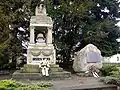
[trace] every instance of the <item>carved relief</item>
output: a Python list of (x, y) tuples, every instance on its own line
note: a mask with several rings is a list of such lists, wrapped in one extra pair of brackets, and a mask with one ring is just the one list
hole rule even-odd
[(45, 38), (42, 33), (40, 33), (37, 35), (36, 42), (39, 43), (45, 43), (46, 42)]
[(34, 56), (38, 56), (42, 54), (42, 55), (47, 56), (49, 56), (53, 54), (53, 50), (47, 49), (43, 49), (45, 50), (37, 50), (39, 51), (35, 50), (31, 50), (31, 54)]
[(53, 50), (42, 50), (42, 54), (45, 56), (51, 56), (49, 55), (53, 54)]
[(35, 50), (31, 50), (31, 54), (34, 56), (39, 56), (41, 53), (40, 49), (39, 51)]

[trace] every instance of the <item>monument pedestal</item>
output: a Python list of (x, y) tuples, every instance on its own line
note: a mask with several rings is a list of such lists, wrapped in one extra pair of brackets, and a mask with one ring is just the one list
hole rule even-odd
[(52, 65), (50, 66), (49, 75), (48, 77), (42, 75), (41, 70), (38, 65), (30, 65), (26, 64), (25, 66), (24, 64), (24, 68), (13, 73), (12, 78), (18, 80), (44, 80), (42, 81), (47, 80), (62, 80), (66, 78), (69, 78), (71, 75), (71, 73), (63, 70), (63, 69), (58, 66), (60, 65)]
[[(47, 16), (46, 11), (45, 5), (43, 4), (44, 2), (44, 0), (43, 0), (41, 4), (36, 7), (36, 11), (35, 13), (36, 15), (31, 17), (30, 24), (30, 40), (27, 51), (27, 63), (28, 64), (24, 65), (23, 69), (19, 70), (14, 73), (13, 74), (13, 79), (27, 79), (31, 80), (31, 79), (35, 80), (39, 80), (54, 79), (58, 79), (66, 78), (70, 76), (70, 73), (65, 71), (57, 65), (56, 64), (56, 53), (54, 47), (52, 43), (52, 33), (53, 23), (51, 18)], [(43, 76), (45, 71), (46, 77), (48, 74), (48, 69), (49, 71), (49, 76), (44, 78)], [(41, 72), (42, 70), (42, 74)]]
[(56, 56), (54, 46), (51, 44), (48, 45), (44, 43), (44, 45), (36, 44), (29, 44), (27, 52), (27, 57), (28, 55), (27, 60), (27, 64), (38, 65), (40, 65), (46, 58), (50, 63), (51, 64), (55, 64), (56, 62)]

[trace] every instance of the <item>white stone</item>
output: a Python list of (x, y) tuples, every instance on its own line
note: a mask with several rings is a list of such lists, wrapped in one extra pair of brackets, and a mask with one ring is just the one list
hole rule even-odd
[(37, 36), (36, 41), (38, 44), (45, 43), (45, 39), (42, 33), (39, 33)]
[[(73, 68), (75, 72), (88, 71), (90, 70), (88, 69), (92, 66), (94, 66), (99, 69), (102, 68), (102, 58), (100, 50), (95, 46), (92, 44), (88, 44), (88, 45), (84, 47), (84, 48), (77, 52), (76, 51), (75, 58), (73, 64)], [(94, 59), (94, 57), (93, 57), (89, 57), (90, 54), (92, 56), (93, 53), (93, 56), (95, 55), (95, 58), (98, 60), (94, 61), (96, 60), (91, 61), (93, 60), (89, 60), (90, 58)]]
[[(38, 6), (36, 6), (35, 15), (38, 16), (36, 15), (46, 14), (46, 9), (44, 4), (42, 3)], [(43, 1), (42, 0), (42, 2), (43, 2)]]
[(34, 32), (35, 27), (34, 26), (30, 26), (30, 43), (33, 44), (34, 44), (34, 35), (35, 37)]
[[(27, 64), (37, 65), (41, 66), (40, 63), (41, 65), (43, 61), (44, 62), (47, 58), (49, 62), (51, 64), (56, 64), (56, 53), (54, 47), (52, 43), (52, 31), (53, 23), (51, 18), (46, 15), (46, 10), (45, 5), (42, 4), (45, 2), (42, 2), (39, 7), (38, 5), (36, 8), (36, 16), (32, 16), (30, 22), (30, 43), (28, 44), (27, 55)], [(45, 35), (40, 34), (38, 33), (42, 33)], [(34, 34), (38, 34), (38, 36), (36, 35)], [(41, 6), (42, 5), (44, 6)]]
[(45, 58), (49, 58), (50, 59), (50, 63), (52, 64), (56, 64), (56, 57), (55, 53), (56, 55), (55, 50), (53, 45), (46, 45), (42, 46), (37, 44), (30, 44), (28, 45), (27, 56), (27, 64), (40, 65), (38, 64), (42, 63), (42, 60), (33, 60), (33, 58), (40, 58), (44, 59)]

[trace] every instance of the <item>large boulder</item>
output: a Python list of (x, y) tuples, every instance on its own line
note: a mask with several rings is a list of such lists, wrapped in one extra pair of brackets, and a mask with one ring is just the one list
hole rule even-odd
[(73, 68), (75, 72), (88, 71), (92, 65), (93, 66), (94, 66), (99, 69), (102, 68), (102, 59), (101, 52), (97, 47), (92, 44), (88, 44), (88, 45), (84, 47), (84, 48), (79, 51), (75, 53), (75, 58), (73, 64)]

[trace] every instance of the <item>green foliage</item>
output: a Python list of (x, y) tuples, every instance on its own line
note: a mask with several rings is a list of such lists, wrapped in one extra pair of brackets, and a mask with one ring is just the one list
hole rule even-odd
[(0, 82), (0, 90), (52, 90), (49, 88), (53, 85), (50, 83), (38, 83), (34, 84), (34, 83), (29, 84), (25, 84), (18, 82), (17, 82), (13, 80), (3, 80), (1, 81)]
[[(57, 51), (57, 54), (60, 54), (60, 60), (67, 61), (69, 61), (74, 53), (74, 52), (79, 50), (89, 43), (91, 43), (97, 46), (101, 51), (103, 56), (109, 56), (115, 54), (119, 52), (119, 44), (116, 40), (119, 36), (120, 38), (120, 33), (119, 29), (116, 25), (118, 21), (117, 22), (116, 18), (119, 18), (119, 2), (115, 0), (108, 0), (110, 1), (104, 0), (48, 0), (47, 7), (48, 14), (53, 18), (54, 22), (54, 29), (53, 27), (54, 33), (54, 40)], [(107, 13), (105, 10), (106, 8), (108, 11)], [(76, 44), (78, 45), (76, 48)]]
[[(28, 32), (27, 27), (28, 29), (30, 16), (30, 12), (29, 8), (30, 4), (29, 2), (31, 1), (25, 0), (0, 0), (0, 67), (1, 65), (0, 69), (6, 68), (4, 69), (6, 69), (10, 67), (15, 69), (16, 67), (16, 61), (18, 57), (22, 55), (23, 51), (23, 49), (22, 42), (26, 41), (27, 37), (26, 36), (26, 32)], [(23, 27), (25, 31), (21, 31), (20, 32), (19, 27)], [(18, 36), (19, 34), (19, 38)], [(12, 63), (9, 63), (10, 62)]]
[(116, 84), (118, 79), (114, 77), (108, 76), (107, 77), (101, 78), (100, 81), (105, 83), (106, 84)]
[(1, 81), (0, 82), (0, 89), (3, 90), (13, 90), (18, 87), (19, 87), (19, 84), (13, 80), (3, 80)]
[(101, 70), (102, 75), (105, 76), (109, 76), (115, 74), (112, 72), (119, 72), (119, 68), (118, 70), (117, 66), (113, 65), (103, 65), (102, 69)]
[(101, 79), (101, 81), (102, 81), (107, 84), (112, 84), (119, 85), (120, 81), (120, 70), (119, 69), (115, 71), (116, 70), (114, 70), (109, 73), (112, 73), (108, 76)]
[[(53, 31), (54, 29), (53, 37), (54, 35), (54, 41), (57, 51), (57, 56), (59, 53), (60, 57), (60, 60), (62, 60), (68, 64), (68, 60), (69, 62), (71, 60), (74, 53), (74, 52), (79, 50), (89, 43), (91, 43), (97, 46), (101, 51), (103, 56), (109, 56), (111, 55), (119, 52), (119, 43), (115, 40), (120, 36), (120, 32), (119, 29), (116, 25), (118, 21), (115, 19), (120, 17), (119, 12), (119, 2), (115, 0), (63, 0), (45, 0), (45, 1), (47, 8), (48, 15), (51, 16), (54, 22), (54, 26)], [(31, 15), (34, 15), (35, 6), (39, 4), (42, 0), (0, 0), (0, 66), (8, 64), (12, 66), (12, 68), (16, 68), (16, 62), (17, 58), (23, 54), (23, 48), (22, 44), (23, 42), (27, 42), (29, 39), (29, 28), (28, 30)], [(20, 31), (19, 28), (21, 27), (26, 31)], [(107, 11), (109, 12), (105, 12), (105, 9), (109, 10)], [(11, 64), (9, 64), (10, 59), (11, 60)], [(59, 58), (58, 56), (57, 59)]]

